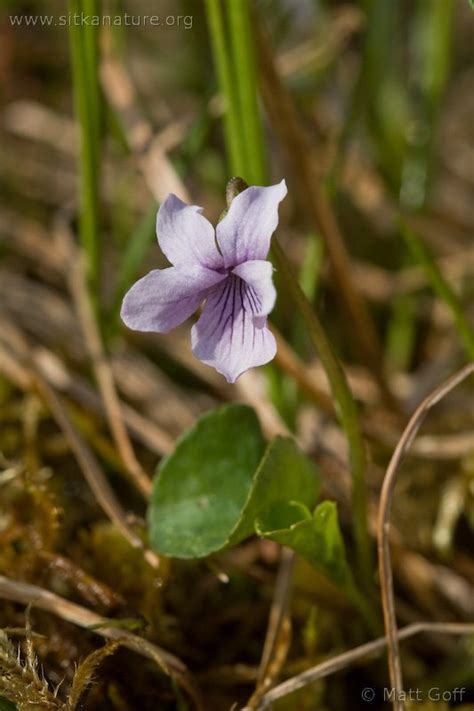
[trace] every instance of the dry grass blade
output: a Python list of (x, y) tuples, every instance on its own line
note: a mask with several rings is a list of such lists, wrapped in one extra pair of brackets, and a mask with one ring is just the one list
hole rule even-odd
[[(0, 339), (6, 346), (0, 348), (0, 366), (6, 377), (17, 385), (22, 390), (27, 391), (33, 387), (31, 373), (21, 362), (32, 361), (35, 368), (52, 387), (91, 412), (104, 416), (105, 412), (102, 400), (85, 379), (76, 373), (71, 373), (61, 359), (51, 350), (43, 346), (35, 346), (25, 342), (20, 331), (11, 321), (0, 314)], [(165, 430), (130, 406), (126, 404), (122, 407), (124, 420), (131, 435), (151, 451), (159, 455), (168, 454), (174, 448), (174, 440)]]
[(60, 398), (44, 379), (36, 375), (37, 387), (42, 397), (48, 405), (57, 423), (63, 431), (87, 481), (102, 508), (132, 546), (143, 550), (145, 559), (156, 569), (159, 565), (159, 558), (150, 550), (145, 547), (142, 540), (128, 525), (125, 514), (114, 492), (94, 455), (75, 428), (68, 417), (67, 412)]
[(295, 556), (294, 552), (283, 547), (281, 560), (275, 587), (264, 646), (258, 674), (257, 687), (254, 693), (248, 702), (246, 709), (257, 709), (265, 692), (274, 682), (284, 663), (289, 644), (291, 624), (288, 614), (288, 609)]
[(86, 346), (91, 360), (94, 373), (104, 404), (111, 431), (121, 457), (132, 479), (145, 498), (149, 498), (152, 485), (151, 481), (142, 468), (135, 455), (127, 430), (125, 426), (120, 403), (117, 393), (111, 368), (105, 353), (100, 333), (86, 285), (86, 273), (81, 254), (75, 248), (66, 223), (60, 221), (57, 227), (57, 236), (69, 257), (68, 271), (70, 288), (83, 333)]
[(336, 217), (320, 183), (321, 177), (315, 174), (311, 159), (312, 151), (307, 138), (290, 96), (283, 85), (276, 69), (272, 53), (268, 46), (268, 39), (263, 29), (259, 28), (258, 36), (262, 77), (262, 95), (272, 126), (286, 149), (288, 161), (292, 167), (295, 179), (298, 180), (298, 192), (317, 229), (322, 232), (345, 311), (349, 314), (363, 355), (377, 379), (378, 385), (388, 404), (393, 407), (395, 403), (381, 370), (381, 349), (375, 328), (365, 303), (354, 285), (350, 261)]
[[(346, 668), (365, 657), (380, 654), (388, 644), (387, 637), (381, 637), (359, 646), (353, 649), (331, 658), (284, 682), (267, 693), (262, 700), (259, 709), (266, 709), (274, 702), (320, 679), (328, 676)], [(421, 633), (427, 633), (453, 635), (474, 635), (474, 623), (446, 623), (416, 622), (397, 631), (397, 641), (407, 639)]]
[[(35, 365), (49, 384), (92, 412), (104, 415), (104, 406), (101, 399), (84, 378), (76, 373), (72, 374), (54, 352), (43, 347), (33, 348), (32, 357)], [(153, 452), (159, 455), (169, 454), (174, 446), (174, 440), (168, 433), (152, 421), (127, 404), (122, 404), (122, 412), (124, 421), (128, 429), (135, 439)]]
[(277, 342), (277, 352), (275, 358), (276, 363), (279, 365), (283, 372), (291, 376), (296, 382), (303, 392), (309, 396), (318, 406), (324, 412), (333, 415), (335, 414), (334, 407), (331, 397), (318, 386), (304, 364), (289, 344), (278, 330), (274, 324), (271, 324), (271, 330)]
[(152, 643), (128, 631), (110, 625), (110, 620), (38, 586), (12, 580), (0, 574), (0, 597), (15, 602), (36, 607), (51, 613), (71, 623), (110, 640), (120, 640), (122, 645), (153, 661), (167, 674), (173, 677), (190, 691), (195, 699), (199, 699), (199, 695), (187, 674), (186, 666), (174, 655)]
[(102, 86), (108, 99), (119, 115), (129, 143), (137, 159), (138, 164), (153, 195), (161, 203), (170, 192), (177, 194), (186, 202), (190, 202), (189, 193), (168, 158), (159, 137), (154, 137), (153, 129), (136, 108), (137, 104), (135, 88), (125, 68), (112, 54), (112, 34), (104, 31), (103, 36), (104, 40), (103, 45), (101, 71)]
[(404, 711), (405, 705), (402, 699), (403, 684), (399, 650), (396, 619), (389, 537), (390, 529), (390, 515), (397, 472), (417, 433), (429, 410), (471, 374), (474, 372), (474, 363), (470, 363), (439, 386), (420, 404), (411, 418), (400, 439), (388, 466), (382, 488), (379, 509), (377, 529), (380, 581), (384, 620), (388, 643), (388, 653), (391, 687), (395, 690), (393, 706), (395, 711)]
[[(159, 565), (159, 559), (154, 552), (146, 548), (142, 540), (128, 525), (126, 515), (96, 458), (70, 420), (62, 400), (44, 378), (32, 367), (28, 368), (25, 364), (21, 364), (18, 353), (12, 352), (12, 348), (2, 347), (0, 343), (0, 372), (4, 372), (14, 382), (25, 391), (36, 390), (40, 396), (50, 409), (57, 423), (64, 433), (85, 477), (99, 504), (107, 515), (133, 547), (143, 549), (145, 560), (156, 569)], [(28, 345), (21, 342), (21, 334), (11, 331), (19, 342), (15, 345), (20, 347), (22, 352)]]

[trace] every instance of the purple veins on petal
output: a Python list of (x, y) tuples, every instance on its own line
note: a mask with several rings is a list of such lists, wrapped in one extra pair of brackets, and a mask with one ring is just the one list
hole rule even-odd
[(249, 368), (264, 364), (272, 360), (276, 352), (276, 343), (273, 335), (267, 327), (266, 318), (258, 315), (258, 300), (244, 281), (235, 275), (231, 275), (226, 282), (213, 289), (206, 302), (201, 316), (192, 329), (193, 354), (206, 364), (212, 366), (232, 383)]
[(272, 265), (269, 261), (257, 260), (252, 260), (239, 265), (232, 270), (232, 273), (239, 277), (245, 282), (246, 286), (247, 298), (252, 299), (253, 303), (255, 316), (267, 316), (272, 310), (275, 304), (276, 298), (276, 291), (272, 279), (273, 269)]

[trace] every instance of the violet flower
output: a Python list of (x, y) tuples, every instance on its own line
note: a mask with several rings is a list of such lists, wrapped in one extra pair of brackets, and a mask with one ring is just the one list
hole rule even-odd
[(215, 229), (202, 214), (202, 208), (187, 205), (171, 193), (159, 209), (157, 217), (157, 234), (160, 247), (173, 266), (162, 270), (153, 270), (133, 285), (124, 298), (121, 311), (122, 320), (130, 329), (166, 333), (186, 320), (204, 303), (203, 311), (191, 331), (193, 354), (204, 363), (213, 367), (231, 383), (249, 368), (267, 363), (275, 357), (276, 341), (267, 326), (267, 317), (275, 305), (276, 294), (272, 279), (272, 264), (267, 260), (271, 237), (278, 223), (278, 205), (288, 192), (284, 179), (279, 184), (267, 187), (248, 187), (233, 199), (227, 213)]

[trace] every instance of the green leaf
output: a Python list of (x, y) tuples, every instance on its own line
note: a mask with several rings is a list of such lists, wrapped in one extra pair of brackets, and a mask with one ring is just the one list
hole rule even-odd
[(163, 461), (154, 482), (152, 499), (148, 513), (150, 544), (159, 553), (180, 558), (199, 558), (237, 543), (255, 532), (255, 520), (260, 514), (278, 501), (297, 499), (312, 507), (316, 501), (318, 482), (313, 467), (291, 439), (277, 438), (268, 447), (265, 453), (265, 445), (258, 420), (253, 410), (245, 405), (230, 405), (202, 417), (194, 427), (180, 439), (173, 454)]
[(236, 543), (255, 532), (255, 522), (261, 513), (273, 506), (282, 505), (291, 500), (299, 501), (302, 505), (313, 506), (317, 499), (319, 493), (320, 479), (315, 474), (315, 469), (313, 465), (290, 438), (277, 437), (269, 445), (255, 475), (250, 494), (236, 526), (229, 539), (230, 544)]
[(232, 405), (210, 413), (201, 418), (194, 427), (179, 440), (174, 452), (162, 462), (154, 482), (151, 506), (149, 511), (150, 543), (155, 550), (170, 556), (185, 558), (200, 557), (222, 548), (240, 515), (251, 486), (253, 474), (263, 453), (265, 445), (257, 417), (251, 408), (240, 405)]
[(338, 521), (336, 503), (329, 501), (322, 502), (315, 510), (313, 515), (299, 503), (291, 501), (284, 505), (279, 504), (268, 509), (256, 522), (257, 532), (264, 537), (269, 538), (289, 547), (294, 550), (339, 587), (347, 591), (354, 586), (352, 574), (347, 563), (344, 543)]
[(288, 501), (275, 503), (260, 515), (256, 522), (257, 534), (291, 548), (343, 591), (351, 602), (360, 612), (371, 630), (378, 633), (378, 622), (377, 615), (370, 603), (356, 587), (351, 570), (347, 562), (345, 547), (338, 520), (336, 503), (329, 501), (325, 501), (319, 504), (312, 515), (306, 506), (296, 501)]
[(2, 696), (0, 696), (0, 711), (17, 711), (17, 706), (12, 702)]

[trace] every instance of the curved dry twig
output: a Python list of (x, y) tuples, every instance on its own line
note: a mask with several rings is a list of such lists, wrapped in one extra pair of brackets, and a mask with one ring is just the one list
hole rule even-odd
[[(380, 653), (384, 650), (388, 643), (387, 637), (380, 637), (327, 660), (286, 681), (269, 691), (263, 698), (259, 707), (260, 711), (267, 708), (275, 701), (294, 692), (299, 689), (349, 666), (364, 657)], [(416, 622), (396, 631), (397, 641), (403, 640), (424, 632), (453, 635), (474, 634), (474, 623), (444, 623)]]
[(393, 454), (387, 469), (381, 492), (377, 526), (378, 552), (382, 602), (385, 628), (387, 636), (389, 667), (391, 686), (395, 690), (393, 705), (394, 711), (404, 711), (405, 705), (402, 699), (403, 683), (398, 641), (390, 550), (389, 536), (390, 528), (390, 519), (396, 475), (403, 459), (410, 447), (428, 411), (465, 379), (474, 372), (474, 363), (470, 363), (448, 379), (433, 391), (416, 409), (402, 435)]
[(197, 708), (203, 709), (199, 693), (188, 674), (187, 669), (183, 662), (171, 653), (141, 637), (112, 625), (109, 619), (38, 586), (10, 579), (0, 574), (0, 597), (15, 602), (26, 605), (31, 605), (51, 613), (73, 624), (90, 631), (107, 639), (120, 640), (122, 644), (131, 650), (153, 661), (167, 674), (171, 676), (186, 689), (193, 698)]

